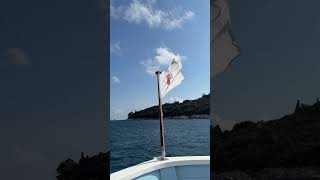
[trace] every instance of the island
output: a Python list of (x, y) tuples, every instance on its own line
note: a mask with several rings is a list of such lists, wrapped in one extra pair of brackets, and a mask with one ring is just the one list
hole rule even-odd
[[(210, 117), (210, 94), (203, 94), (200, 98), (193, 100), (186, 100), (180, 103), (178, 102), (170, 103), (166, 103), (162, 105), (163, 112), (164, 118), (171, 119), (169, 118), (176, 119), (209, 119)], [(139, 111), (131, 112), (128, 115), (128, 119), (158, 119), (159, 117), (159, 107), (157, 106), (153, 106)]]
[(313, 105), (302, 104), (298, 99), (294, 112), (277, 119), (266, 121), (246, 121), (235, 124), (232, 130), (222, 130), (218, 125), (211, 128), (211, 154), (212, 160), (211, 165), (211, 174), (214, 179), (306, 179), (312, 179), (320, 177), (320, 103), (318, 97), (317, 100)]

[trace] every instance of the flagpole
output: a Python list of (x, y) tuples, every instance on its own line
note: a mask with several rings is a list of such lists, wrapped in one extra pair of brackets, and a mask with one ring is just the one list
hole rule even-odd
[(160, 71), (156, 71), (155, 73), (157, 76), (158, 90), (158, 94), (159, 110), (160, 126), (160, 143), (161, 151), (161, 155), (159, 159), (162, 160), (166, 159), (165, 158), (165, 151), (164, 134), (164, 128), (163, 117), (162, 106), (160, 93), (160, 89), (159, 76), (161, 73)]

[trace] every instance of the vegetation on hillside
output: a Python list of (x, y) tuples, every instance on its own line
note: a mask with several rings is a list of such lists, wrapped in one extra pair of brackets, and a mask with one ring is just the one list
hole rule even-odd
[[(197, 115), (210, 114), (210, 94), (206, 95), (204, 94), (202, 97), (195, 100), (186, 100), (181, 103), (177, 102), (171, 103), (167, 103), (162, 105), (163, 113), (164, 117), (171, 117), (188, 116)], [(131, 112), (128, 114), (128, 118), (131, 119), (136, 119), (140, 118), (145, 119), (152, 119), (159, 118), (159, 107), (157, 106), (153, 106), (140, 111)]]

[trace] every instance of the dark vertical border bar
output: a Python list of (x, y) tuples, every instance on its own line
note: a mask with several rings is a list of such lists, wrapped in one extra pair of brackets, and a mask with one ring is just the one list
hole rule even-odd
[[(213, 82), (212, 84), (213, 80), (212, 77), (213, 73), (213, 69), (210, 68), (210, 139), (209, 143), (210, 147), (210, 179), (214, 179), (212, 177), (213, 166), (212, 168), (213, 160), (213, 156), (212, 152), (213, 150), (212, 146), (213, 142), (212, 132), (213, 122), (214, 121), (213, 116), (214, 111), (213, 106), (214, 99)], [(212, 30), (213, 23), (212, 23), (211, 19), (213, 16), (213, 11), (212, 13), (213, 7), (212, 9), (213, 1), (214, 0), (210, 0), (210, 19), (210, 67), (212, 67), (211, 63), (213, 63), (213, 53), (211, 50), (212, 43), (211, 42), (211, 38), (213, 34), (211, 30)]]
[(109, 178), (110, 170), (110, 141), (110, 133), (109, 129), (110, 113), (110, 77), (110, 49), (110, 17), (110, 0), (103, 0), (104, 6), (104, 49), (105, 67), (106, 70), (105, 73), (106, 82), (105, 80), (106, 98), (105, 100), (106, 104), (106, 112), (104, 122), (106, 133), (105, 135), (106, 141), (104, 142), (106, 146), (107, 156), (107, 167), (106, 172), (107, 170), (107, 175), (106, 179), (111, 179)]

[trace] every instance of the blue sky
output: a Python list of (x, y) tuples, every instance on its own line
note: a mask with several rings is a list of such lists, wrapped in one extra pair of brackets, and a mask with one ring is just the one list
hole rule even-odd
[(210, 39), (210, 14), (209, 1), (157, 0), (135, 0), (129, 1), (111, 0), (110, 33), (110, 75), (111, 111), (110, 115), (112, 120), (126, 119), (129, 112), (142, 109), (157, 104), (157, 84), (156, 79), (152, 72), (158, 69), (163, 70), (167, 69), (172, 57), (179, 57), (182, 61), (185, 77), (185, 79), (182, 84), (171, 91), (164, 97), (164, 102), (181, 101), (187, 99), (194, 99), (199, 97), (204, 93), (209, 93), (210, 77), (209, 51), (210, 47), (209, 41)]

